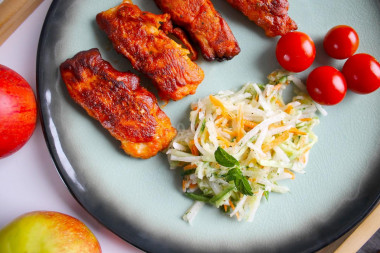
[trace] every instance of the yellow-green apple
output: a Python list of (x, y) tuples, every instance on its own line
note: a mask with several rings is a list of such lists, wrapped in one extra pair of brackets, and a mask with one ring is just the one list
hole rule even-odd
[(57, 212), (49, 211), (36, 211), (22, 215), (0, 230), (0, 252), (3, 253), (100, 253), (101, 249), (97, 239), (85, 224), (79, 220), (71, 216)]
[(37, 111), (36, 100), (32, 89), (26, 80), (16, 72), (9, 68), (0, 64), (0, 158), (6, 157), (20, 149), (30, 138), (35, 128), (37, 115)]

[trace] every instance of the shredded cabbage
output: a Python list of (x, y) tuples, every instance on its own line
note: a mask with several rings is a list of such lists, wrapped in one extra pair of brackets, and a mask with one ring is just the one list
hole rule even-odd
[[(285, 193), (289, 191), (288, 187), (280, 185), (278, 181), (295, 178), (295, 173), (304, 173), (304, 169), (307, 163), (310, 149), (317, 142), (317, 136), (312, 132), (312, 128), (320, 122), (315, 112), (320, 111), (324, 116), (326, 112), (309, 97), (301, 81), (288, 73), (283, 71), (275, 71), (268, 76), (269, 84), (263, 85), (252, 83), (246, 84), (237, 92), (227, 90), (204, 98), (191, 105), (189, 129), (180, 131), (172, 143), (167, 152), (171, 168), (183, 167), (183, 192), (197, 202), (182, 216), (185, 221), (192, 222), (194, 218), (205, 202), (222, 209), (232, 217), (236, 216), (238, 220), (252, 221), (263, 197), (267, 198), (270, 192)], [(238, 161), (242, 175), (249, 184), (253, 194), (249, 195), (243, 194), (233, 182), (227, 182), (228, 172), (232, 169), (218, 163), (215, 157), (215, 152), (220, 147)], [(290, 103), (285, 104), (283, 100), (283, 91), (291, 82), (294, 86), (295, 95)]]

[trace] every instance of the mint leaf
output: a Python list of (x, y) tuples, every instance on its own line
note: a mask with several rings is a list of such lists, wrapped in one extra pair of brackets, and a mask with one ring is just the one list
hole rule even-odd
[(231, 155), (222, 148), (218, 147), (214, 154), (216, 160), (220, 165), (231, 168), (226, 175), (226, 179), (228, 182), (233, 181), (238, 191), (246, 195), (248, 195), (252, 196), (253, 194), (252, 189), (246, 177), (244, 176), (243, 176), (242, 172), (239, 167), (235, 166), (240, 166), (239, 162)]
[(227, 167), (231, 167), (238, 166), (239, 164), (239, 162), (232, 156), (222, 148), (220, 147), (218, 147), (214, 154), (216, 161), (221, 165)]
[(247, 195), (252, 196), (253, 194), (251, 186), (245, 176), (243, 176), (242, 171), (237, 167), (234, 168), (229, 170), (227, 174), (226, 175), (226, 180), (230, 182), (231, 181), (233, 181), (237, 190), (245, 195)]

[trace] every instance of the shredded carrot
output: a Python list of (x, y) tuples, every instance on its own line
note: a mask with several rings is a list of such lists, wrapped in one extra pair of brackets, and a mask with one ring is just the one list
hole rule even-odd
[(235, 207), (231, 200), (229, 200), (229, 203), (232, 209), (233, 209), (234, 211)]
[(264, 153), (265, 153), (272, 149), (276, 146), (277, 146), (288, 139), (289, 137), (289, 131), (286, 131), (284, 132), (269, 143), (265, 143), (262, 145), (262, 149)]
[(308, 134), (304, 132), (299, 130), (300, 129), (295, 128), (291, 128), (290, 127), (289, 132), (292, 133), (300, 135), (306, 135)]
[(193, 169), (198, 167), (196, 166), (198, 165), (193, 164), (189, 164), (187, 165), (182, 169), (187, 170)]
[[(233, 209), (234, 211), (235, 207), (231, 200), (229, 200), (229, 203), (232, 209)], [(237, 212), (236, 215), (236, 216), (239, 220), (240, 217), (239, 212)]]
[(182, 182), (182, 189), (184, 193), (186, 190), (186, 188), (188, 188), (192, 190), (196, 189), (197, 188), (197, 184), (193, 184), (192, 182), (189, 186), (186, 185), (190, 182), (189, 181), (184, 179)]
[(223, 122), (224, 118), (225, 117), (223, 117), (219, 115), (218, 115), (215, 120), (215, 125), (217, 126), (221, 124)]
[(275, 103), (281, 107), (284, 106), (284, 105), (281, 100), (277, 99), (276, 98)]
[(301, 163), (305, 163), (306, 159), (306, 155), (308, 151), (309, 151), (311, 147), (310, 147), (306, 149), (305, 150), (301, 156), (300, 156), (299, 160)]
[(229, 122), (229, 120), (225, 118), (223, 118), (223, 120), (220, 125), (221, 128), (225, 128)]
[(246, 127), (253, 128), (258, 125), (254, 122), (246, 120), (243, 120), (245, 128)]
[(291, 114), (289, 113), (293, 110), (293, 106), (289, 104), (285, 110), (283, 111), (286, 112), (287, 114)]
[(293, 176), (291, 178), (292, 180), (295, 179), (295, 176), (293, 172), (287, 169), (284, 169), (285, 172), (290, 174)]
[(189, 188), (192, 190), (196, 189), (198, 187), (196, 183), (195, 184), (191, 183), (193, 184), (190, 184)]
[(219, 107), (222, 111), (223, 116), (227, 118), (231, 118), (231, 116), (229, 115), (227, 110), (221, 101), (215, 97), (211, 95), (210, 94), (209, 98), (213, 105)]
[(237, 135), (237, 141), (239, 141), (244, 135), (244, 127), (243, 110), (241, 109), (241, 105), (240, 107), (239, 105), (238, 114), (236, 118), (237, 124), (237, 132), (236, 137)]
[(282, 86), (282, 84), (278, 84), (274, 86), (273, 89), (274, 90), (279, 90)]
[(224, 205), (224, 211), (227, 212), (227, 205)]
[(311, 121), (313, 119), (311, 118), (303, 118), (298, 120), (302, 121)]
[(303, 153), (304, 154), (306, 154), (309, 150), (310, 152), (311, 147), (309, 147), (305, 149)]
[(301, 135), (301, 136), (297, 145), (301, 147), (302, 146), (304, 146), (306, 139), (306, 137)]
[(271, 129), (282, 127), (285, 125), (281, 124), (274, 123), (274, 124), (269, 125), (268, 129), (270, 130)]
[(222, 136), (218, 134), (217, 135), (217, 139), (221, 140), (223, 142), (224, 146), (224, 147), (228, 147), (232, 145), (232, 143), (228, 140)]
[(251, 182), (255, 182), (257, 180), (254, 178), (249, 178), (248, 180)]
[(192, 154), (196, 156), (200, 155), (199, 154), (199, 152), (195, 145), (194, 140), (191, 140), (189, 143), (189, 147), (191, 151)]
[(228, 129), (224, 128), (223, 127), (222, 131), (230, 135), (231, 135), (232, 138), (235, 137), (235, 132), (232, 131)]
[(227, 123), (228, 123), (228, 119), (224, 118), (226, 117), (222, 117), (216, 121), (215, 122), (215, 126), (223, 129), (225, 128)]

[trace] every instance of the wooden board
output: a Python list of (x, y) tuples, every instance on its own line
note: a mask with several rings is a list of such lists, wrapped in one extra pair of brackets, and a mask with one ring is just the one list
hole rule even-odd
[(316, 253), (337, 253), (356, 252), (373, 236), (380, 227), (380, 201), (375, 208), (370, 212), (370, 214), (365, 217), (365, 219), (340, 238)]
[(357, 228), (339, 247), (335, 252), (338, 253), (343, 253), (352, 251), (353, 252), (357, 252), (377, 231), (380, 227), (380, 205), (378, 205), (366, 218)]
[(22, 23), (37, 7), (43, 0), (0, 0), (0, 45), (16, 30), (18, 26), (22, 24)]

